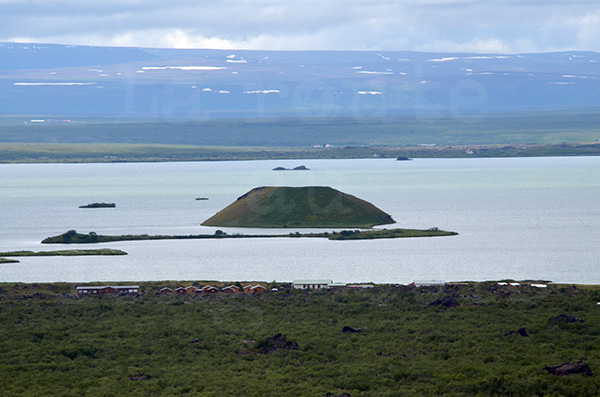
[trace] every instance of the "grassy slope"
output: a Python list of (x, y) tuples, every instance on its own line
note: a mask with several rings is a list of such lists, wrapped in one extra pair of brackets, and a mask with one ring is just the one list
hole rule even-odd
[[(486, 114), (482, 117), (472, 116), (451, 117), (441, 114), (435, 117), (423, 115), (408, 115), (395, 117), (351, 118), (274, 118), (270, 119), (185, 121), (127, 122), (112, 119), (102, 120), (88, 120), (88, 124), (25, 124), (23, 118), (15, 119), (0, 116), (0, 162), (80, 162), (221, 160), (297, 158), (326, 158), (387, 157), (466, 157), (465, 148), (476, 146), (472, 156), (537, 156), (560, 155), (600, 155), (600, 112), (593, 110)], [(313, 145), (332, 144), (334, 148), (314, 149)], [(423, 148), (420, 144), (437, 145)]]
[(600, 139), (600, 113), (596, 110), (577, 110), (510, 113), (498, 113), (468, 116), (429, 115), (412, 115), (364, 118), (347, 117), (327, 118), (312, 117), (300, 118), (237, 119), (190, 121), (121, 122), (113, 119), (91, 121), (86, 124), (27, 124), (0, 120), (0, 142), (59, 143), (95, 144), (99, 143), (192, 145), (213, 146), (311, 147), (316, 144), (386, 146), (415, 146), (419, 144), (458, 145), (499, 144), (521, 143), (559, 144), (565, 142), (591, 142)]
[[(142, 161), (239, 160), (297, 158), (422, 157), (461, 157), (546, 156), (600, 155), (600, 112), (593, 110), (534, 112), (488, 114), (483, 117), (451, 117), (441, 114), (437, 117), (408, 115), (398, 117), (372, 118), (274, 118), (270, 119), (185, 121), (127, 122), (112, 119), (102, 120), (88, 120), (88, 124), (24, 124), (23, 118), (15, 119), (0, 116), (0, 162), (97, 162)], [(325, 144), (334, 145), (326, 149), (312, 147)], [(472, 154), (465, 154), (466, 147), (473, 149)]]
[(202, 224), (209, 226), (249, 227), (346, 227), (369, 228), (375, 225), (394, 223), (393, 219), (370, 203), (328, 187), (263, 187), (256, 188), (242, 196), (236, 201), (207, 220)]
[[(331, 290), (326, 292), (286, 291), (255, 296), (156, 296), (160, 286), (175, 287), (189, 283), (142, 283), (143, 297), (73, 298), (73, 284), (0, 284), (0, 382), (3, 396), (80, 395), (153, 395), (259, 396), (272, 395), (299, 396), (348, 393), (352, 396), (442, 395), (516, 395), (595, 396), (600, 394), (600, 377), (569, 376), (556, 378), (543, 370), (544, 366), (585, 360), (596, 374), (600, 370), (598, 302), (600, 290), (555, 286), (545, 289), (477, 284), (456, 287), (412, 289), (383, 286), (368, 290)], [(254, 347), (279, 332), (299, 344), (299, 350), (259, 354)], [(449, 308), (428, 305), (443, 296), (454, 296), (461, 306)], [(586, 320), (582, 323), (553, 322), (548, 319), (563, 313)], [(347, 334), (340, 332), (345, 325), (363, 328), (363, 333)], [(504, 334), (524, 326), (530, 337)], [(143, 373), (148, 379), (133, 381), (128, 378)]]

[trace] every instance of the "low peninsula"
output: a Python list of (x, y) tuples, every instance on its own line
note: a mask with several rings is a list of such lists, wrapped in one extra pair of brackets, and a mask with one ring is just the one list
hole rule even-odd
[(228, 234), (218, 229), (214, 234), (186, 235), (150, 235), (146, 234), (138, 235), (101, 235), (91, 232), (88, 234), (79, 233), (74, 230), (69, 231), (60, 235), (49, 237), (41, 241), (42, 244), (90, 244), (123, 241), (156, 240), (164, 240), (203, 239), (229, 239), (252, 238), (325, 238), (338, 241), (349, 240), (386, 239), (399, 238), (432, 237), (454, 236), (459, 234), (457, 232), (440, 230), (435, 227), (423, 230), (417, 229), (398, 229), (356, 230), (347, 230), (317, 233), (306, 233), (294, 232), (287, 234), (254, 234), (250, 235), (238, 234)]
[(21, 257), (44, 256), (111, 256), (126, 255), (128, 254), (124, 251), (113, 249), (97, 249), (93, 250), (68, 250), (46, 251), (41, 251), (37, 252), (31, 251), (16, 251), (0, 252), (0, 257)]
[(370, 228), (376, 225), (391, 224), (395, 222), (390, 215), (384, 212), (371, 203), (329, 187), (318, 186), (300, 187), (280, 187), (266, 186), (255, 188), (241, 196), (237, 200), (202, 223), (203, 226), (278, 228), (294, 227), (299, 228)]

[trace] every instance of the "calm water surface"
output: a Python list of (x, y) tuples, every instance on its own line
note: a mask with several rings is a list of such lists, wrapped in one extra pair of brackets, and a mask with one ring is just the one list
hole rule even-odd
[[(186, 280), (265, 280), (290, 281), (296, 278), (325, 278), (345, 282), (365, 281), (403, 283), (424, 279), (461, 280), (542, 279), (557, 282), (600, 283), (600, 156), (563, 158), (459, 159), (417, 159), (408, 163), (385, 159), (105, 164), (0, 164), (0, 251), (107, 247), (125, 250), (130, 255), (122, 257), (89, 257), (21, 258), (19, 264), (0, 264), (0, 281), (11, 282)], [(423, 228), (435, 227), (460, 232), (456, 237), (341, 242), (316, 239), (263, 239), (120, 242), (90, 246), (40, 245), (41, 239), (73, 229), (86, 233), (92, 231), (102, 234), (194, 234), (213, 233), (218, 228), (202, 227), (200, 223), (253, 187), (266, 186), (331, 186), (369, 201), (393, 216), (397, 223), (394, 227)], [(117, 203), (114, 209), (78, 209), (80, 205), (101, 201)], [(272, 172), (272, 167), (281, 166), (290, 168), (305, 164), (311, 171)], [(253, 233), (265, 230), (220, 228), (229, 233)], [(276, 232), (288, 233), (297, 229), (284, 229)], [(195, 197), (206, 197), (210, 200), (196, 201)]]

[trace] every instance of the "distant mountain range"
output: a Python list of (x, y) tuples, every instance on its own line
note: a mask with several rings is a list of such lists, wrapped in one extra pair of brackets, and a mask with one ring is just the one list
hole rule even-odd
[(291, 117), (374, 117), (395, 116), (409, 113), (462, 115), (481, 112), (591, 108), (600, 106), (600, 54), (593, 52), (566, 52), (523, 54), (482, 54), (430, 53), (392, 51), (303, 51), (191, 50), (76, 46), (42, 44), (0, 43), (0, 108), (3, 115), (27, 115), (32, 117), (73, 116), (155, 120), (286, 116)]

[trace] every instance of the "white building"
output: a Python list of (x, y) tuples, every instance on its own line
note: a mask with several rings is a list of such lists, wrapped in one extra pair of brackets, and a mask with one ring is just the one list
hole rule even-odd
[(329, 287), (329, 285), (333, 283), (333, 280), (317, 279), (315, 280), (294, 280), (292, 286), (296, 289), (325, 289)]
[(418, 287), (442, 286), (443, 286), (447, 283), (446, 282), (442, 280), (421, 280), (417, 281), (414, 281), (411, 285)]

